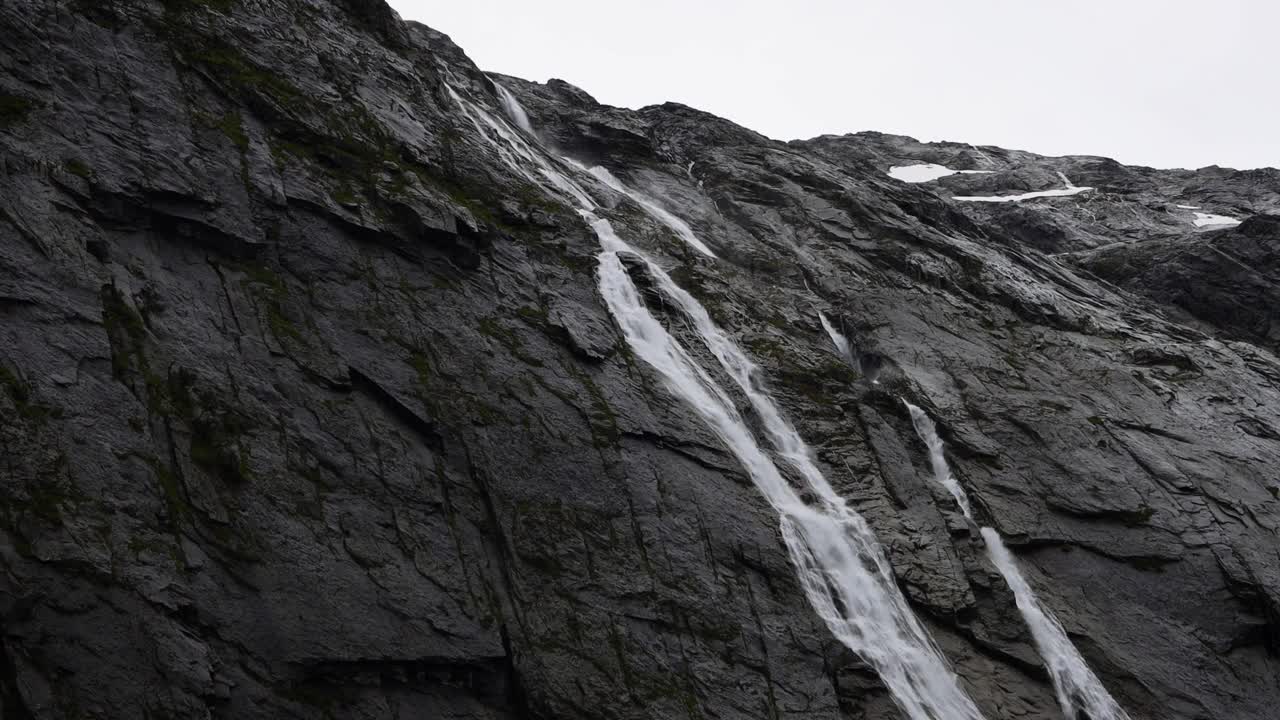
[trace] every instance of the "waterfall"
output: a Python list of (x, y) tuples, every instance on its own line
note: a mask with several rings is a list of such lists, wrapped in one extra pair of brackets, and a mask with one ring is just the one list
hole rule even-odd
[(510, 91), (500, 84), (494, 83), (502, 110), (517, 127), (530, 135), (535, 134), (526, 112), (523, 107)]
[[(766, 390), (758, 383), (756, 367), (741, 349), (713, 321), (699, 302), (662, 272), (654, 276), (658, 286), (692, 320), (699, 337), (749, 401), (776, 450), (820, 502), (810, 515), (798, 516), (778, 507), (783, 516), (783, 533), (812, 602), (834, 635), (875, 668), (910, 718), (964, 719), (982, 716), (960, 688), (952, 671), (898, 588), (886, 556), (866, 521), (837, 494), (813, 461), (811, 451)], [(839, 607), (831, 603), (830, 594), (840, 601)]]
[[(781, 533), (808, 600), (836, 638), (874, 667), (909, 720), (981, 720), (981, 715), (897, 587), (888, 561), (865, 520), (846, 505), (813, 463), (809, 449), (756, 379), (756, 368), (737, 345), (714, 324), (704, 308), (643, 253), (620, 238), (608, 220), (599, 217), (589, 193), (518, 134), (449, 88), (450, 93), (479, 134), (517, 174), (530, 179), (540, 176), (560, 194), (574, 199), (601, 244), (597, 277), (599, 291), (633, 353), (659, 373), (667, 387), (693, 409), (740, 462), (759, 491), (780, 516)], [(640, 257), (662, 292), (675, 301), (729, 377), (748, 398), (780, 456), (796, 471), (803, 486), (817, 498), (812, 506), (806, 503), (753, 435), (730, 397), (648, 310), (618, 254), (623, 251)], [(611, 183), (599, 172), (591, 174), (617, 192), (636, 197), (611, 175)], [(663, 222), (676, 218), (650, 202), (640, 206)], [(565, 162), (567, 173), (575, 169)]]
[(947, 490), (956, 502), (967, 519), (973, 520), (969, 498), (950, 471), (945, 458), (943, 442), (937, 434), (935, 425), (923, 410), (903, 400), (909, 411), (917, 434), (927, 447), (934, 481)]
[(837, 350), (846, 360), (855, 369), (874, 385), (880, 384), (877, 378), (881, 371), (883, 358), (876, 353), (868, 352), (859, 352), (840, 331), (835, 328), (824, 314), (819, 311), (819, 318), (822, 325)]
[(838, 352), (852, 365), (856, 365), (856, 361), (850, 344), (845, 336), (835, 329), (826, 316), (820, 312), (819, 315), (820, 321), (824, 329), (828, 334)]
[[(998, 532), (989, 526), (980, 530), (990, 559), (1013, 593), (1017, 606), (1048, 669), (1063, 714), (1069, 720), (1128, 720), (1128, 716), (1108, 692), (1073, 645), (1059, 621), (1039, 601)], [(950, 471), (945, 458), (943, 442), (937, 434), (935, 424), (923, 410), (904, 400), (918, 435), (928, 448), (934, 480), (952, 495), (966, 518), (973, 521), (969, 498)]]
[(586, 170), (616, 192), (625, 195), (647, 212), (651, 216), (672, 231), (684, 242), (710, 258), (717, 257), (696, 235), (689, 225), (660, 206), (644, 194), (626, 187), (606, 169), (596, 165)]

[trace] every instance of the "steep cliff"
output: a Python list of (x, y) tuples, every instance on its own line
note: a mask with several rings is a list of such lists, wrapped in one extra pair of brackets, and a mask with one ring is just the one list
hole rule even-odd
[[(1004, 534), (1031, 583), (1101, 680), (1134, 719), (1270, 718), (1280, 703), (1280, 377), (1274, 311), (1279, 180), (1275, 171), (1158, 171), (1087, 159), (948, 146), (868, 134), (782, 144), (683, 105), (611, 109), (569, 84), (484, 75), (444, 34), (400, 19), (379, 0), (11, 0), (0, 6), (0, 651), (0, 711), (5, 717), (900, 718), (879, 676), (831, 634), (805, 597), (773, 510), (720, 438), (626, 342), (597, 287), (598, 237), (561, 191), (520, 165), (459, 102), (503, 116), (499, 82), (526, 110), (546, 154), (605, 169), (692, 228), (710, 258), (630, 196), (590, 186), (618, 233), (657, 261), (745, 350), (828, 480), (876, 532), (901, 588), (986, 718), (1062, 718), (1044, 665), (1007, 588), (946, 490), (936, 486), (904, 398), (932, 415), (978, 520)], [(712, 376), (717, 363), (631, 255), (623, 258), (651, 309)], [(874, 383), (832, 349), (820, 311), (884, 366)], [(910, 186), (884, 171), (922, 161), (991, 171)], [(1058, 171), (1089, 192), (1014, 204), (954, 200), (1059, 187)], [(1197, 227), (1179, 203), (1248, 220), (1232, 230)], [(745, 398), (734, 395), (742, 415), (764, 436)]]

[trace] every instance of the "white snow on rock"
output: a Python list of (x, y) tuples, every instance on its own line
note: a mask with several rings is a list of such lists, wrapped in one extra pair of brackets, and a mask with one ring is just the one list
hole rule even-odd
[(1064, 175), (1059, 171), (1059, 176), (1065, 184), (1065, 188), (1053, 190), (1041, 191), (1005, 196), (954, 196), (953, 200), (965, 202), (1016, 202), (1024, 200), (1039, 198), (1071, 196), (1092, 190), (1092, 187), (1077, 187)]
[(1213, 214), (1201, 212), (1194, 212), (1195, 216), (1194, 225), (1198, 227), (1215, 226), (1228, 226), (1239, 225), (1242, 221), (1238, 219), (1227, 216)]
[(1175, 206), (1180, 210), (1196, 211), (1192, 213), (1195, 217), (1192, 221), (1196, 227), (1222, 227), (1239, 225), (1242, 221), (1234, 217), (1203, 212), (1199, 212), (1200, 206), (1192, 206), (1179, 204)]
[(917, 165), (895, 166), (889, 168), (888, 175), (898, 180), (909, 183), (920, 183), (932, 181), (940, 178), (956, 174), (985, 174), (993, 171), (969, 170), (954, 170), (942, 165), (934, 164), (915, 164)]

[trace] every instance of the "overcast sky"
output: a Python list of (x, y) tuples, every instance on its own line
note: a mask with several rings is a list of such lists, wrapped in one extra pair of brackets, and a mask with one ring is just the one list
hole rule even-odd
[(632, 108), (672, 100), (707, 110), (779, 140), (870, 130), (1023, 149), (1046, 154), (1096, 154), (1155, 167), (1197, 167), (1214, 164), (1242, 168), (1280, 165), (1280, 0), (841, 0), (635, 0), (625, 3), (603, 0), (389, 0), (405, 19), (415, 19), (450, 35), (482, 69), (543, 81), (556, 76), (579, 86), (604, 103)]

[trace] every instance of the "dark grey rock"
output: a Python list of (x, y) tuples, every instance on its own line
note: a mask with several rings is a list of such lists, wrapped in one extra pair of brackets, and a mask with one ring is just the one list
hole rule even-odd
[(1260, 215), (1251, 217), (1238, 226), (1174, 240), (1155, 240), (1134, 244), (1119, 244), (1080, 254), (1075, 261), (1101, 277), (1170, 309), (1175, 317), (1227, 338), (1246, 340), (1275, 350), (1280, 349), (1280, 222), (1280, 215)]
[[(838, 644), (808, 606), (781, 542), (776, 516), (709, 430), (627, 348), (595, 289), (596, 238), (564, 201), (512, 174), (453, 103), (445, 84), (498, 114), (494, 85), (448, 37), (370, 0), (119, 0), (109, 3), (15, 0), (0, 12), (0, 565), (0, 708), (7, 717), (898, 718), (876, 675)], [(627, 200), (610, 196), (604, 211), (620, 232), (654, 256), (747, 349), (835, 487), (875, 527), (906, 593), (989, 718), (1061, 718), (1046, 675), (1010, 595), (948, 497), (927, 481), (927, 457), (900, 402), (903, 395), (933, 414), (980, 518), (1006, 534), (1036, 588), (1134, 719), (1268, 718), (1280, 700), (1275, 661), (1279, 609), (1280, 363), (1275, 356), (1275, 223), (1258, 217), (1230, 231), (1196, 232), (1171, 204), (1257, 217), (1278, 210), (1275, 171), (1165, 171), (869, 134), (782, 144), (680, 104), (617, 110), (566, 83), (496, 78), (522, 99), (547, 146), (605, 166), (691, 224), (720, 258), (705, 260)], [(1060, 171), (1098, 193), (1025, 206), (976, 207), (950, 201), (952, 194), (1049, 188)], [(884, 168), (914, 160), (1000, 170), (912, 188), (885, 177)], [(833, 351), (815, 315), (838, 317), (868, 360), (856, 368)], [(650, 288), (650, 306), (710, 369), (714, 361)]]

